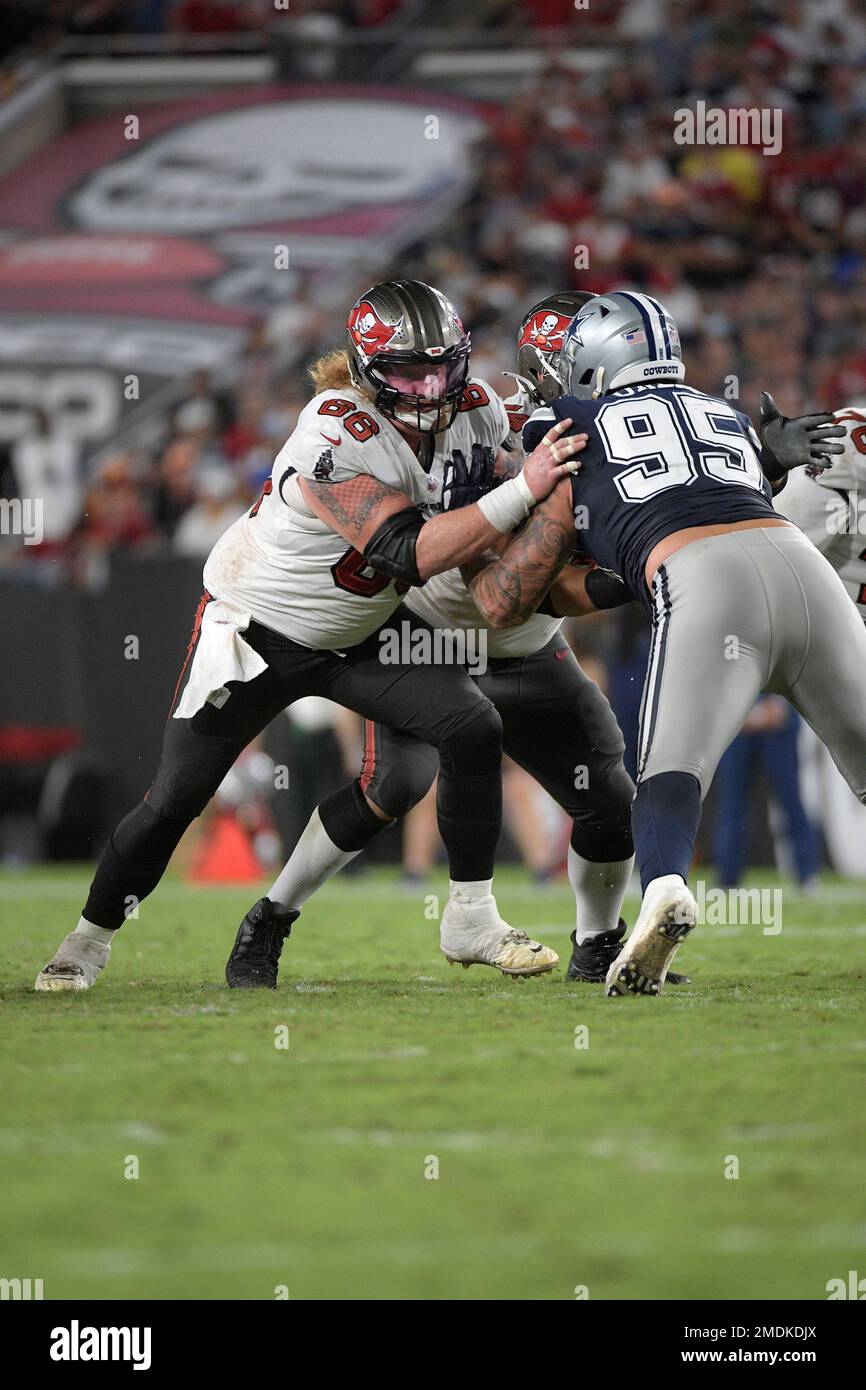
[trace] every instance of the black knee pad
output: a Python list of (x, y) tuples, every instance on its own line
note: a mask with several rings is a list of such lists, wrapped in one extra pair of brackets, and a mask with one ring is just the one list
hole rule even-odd
[(319, 803), (318, 812), (323, 829), (335, 845), (344, 852), (354, 852), (363, 850), (371, 839), (383, 829), (387, 823), (379, 818), (369, 806), (359, 785), (357, 781), (342, 787)]
[(432, 785), (438, 769), (438, 757), (431, 762), (428, 758), (415, 759), (410, 756), (388, 765), (366, 789), (367, 795), (389, 818), (398, 819), (404, 816), (423, 799)]
[(503, 729), (501, 717), (491, 702), (485, 698), (478, 706), (471, 718), (460, 723), (457, 728), (448, 731), (438, 745), (442, 771), (447, 774), (456, 773), (468, 776), (482, 776), (498, 772), (501, 765)]

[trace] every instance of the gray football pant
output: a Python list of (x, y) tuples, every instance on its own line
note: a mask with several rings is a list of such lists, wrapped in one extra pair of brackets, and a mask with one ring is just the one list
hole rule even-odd
[(763, 690), (785, 696), (819, 736), (859, 800), (866, 801), (866, 629), (853, 602), (830, 564), (797, 527), (754, 528), (696, 541), (676, 552), (659, 569), (653, 581), (653, 636), (641, 711), (638, 783), (663, 772), (682, 771), (695, 775), (705, 796), (720, 759)]

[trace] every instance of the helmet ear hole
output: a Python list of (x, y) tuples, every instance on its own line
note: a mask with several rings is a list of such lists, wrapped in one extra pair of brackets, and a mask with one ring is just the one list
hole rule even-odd
[(589, 367), (583, 374), (580, 379), (580, 384), (585, 387), (591, 383), (593, 376), (593, 370)]

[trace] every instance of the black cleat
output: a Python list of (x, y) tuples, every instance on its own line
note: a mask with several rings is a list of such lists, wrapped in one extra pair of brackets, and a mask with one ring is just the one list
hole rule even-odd
[(627, 927), (624, 920), (620, 919), (615, 929), (587, 938), (583, 943), (578, 943), (575, 930), (571, 935), (573, 949), (566, 976), (569, 981), (578, 980), (595, 983), (604, 981), (610, 967), (620, 952)]
[[(572, 932), (571, 937), (573, 949), (566, 976), (568, 981), (580, 980), (584, 982), (601, 983), (606, 980), (607, 972), (620, 952), (627, 927), (624, 919), (619, 919), (617, 928), (586, 939), (582, 944), (576, 941), (576, 932)], [(665, 982), (675, 985), (689, 983), (689, 977), (669, 971)]]
[(230, 988), (276, 988), (279, 962), (284, 940), (290, 935), (291, 927), (300, 914), (298, 909), (282, 910), (265, 897), (258, 901), (246, 915), (240, 925), (232, 952), (226, 966), (226, 980)]

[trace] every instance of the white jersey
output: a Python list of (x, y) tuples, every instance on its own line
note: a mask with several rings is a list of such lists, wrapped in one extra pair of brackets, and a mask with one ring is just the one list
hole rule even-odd
[(514, 393), (503, 400), (509, 424), (509, 434), (506, 447), (523, 456), (522, 432), (524, 425), (540, 404), (540, 399), (530, 388), (529, 384), (522, 378), (516, 376), (517, 388)]
[(785, 487), (774, 503), (778, 511), (802, 530), (831, 563), (866, 622), (866, 406), (845, 409), (836, 413), (836, 421), (847, 428), (843, 454), (835, 455), (832, 466), (818, 473), (801, 467), (791, 470)]
[(303, 477), (336, 484), (367, 474), (405, 494), (428, 516), (441, 506), (444, 465), (460, 451), (468, 462), (476, 448), (497, 449), (508, 428), (503, 402), (483, 381), (469, 379), (461, 408), (452, 426), (434, 437), (434, 456), (427, 471), (397, 429), (361, 393), (350, 387), (321, 392), (301, 412), (295, 431), (278, 455), (261, 499), (218, 540), (204, 567), (206, 590), (275, 631), (309, 648), (340, 651), (361, 643), (386, 621), (405, 595), (407, 587), (372, 570), (354, 548), (305, 504), (298, 479)]
[[(486, 656), (491, 659), (525, 656), (537, 652), (549, 642), (561, 625), (561, 619), (535, 614), (520, 626), (505, 630), (490, 629), (463, 581), (459, 569), (452, 569), (429, 580), (423, 588), (410, 590), (405, 605), (435, 628), (454, 630), (486, 630)], [(470, 423), (475, 416), (475, 429), (482, 448), (504, 446), (522, 458), (522, 426), (535, 407), (522, 383), (514, 395), (502, 400), (483, 382), (476, 381), (475, 386), (489, 399), (489, 405), (479, 405), (467, 412)], [(444, 450), (437, 452), (434, 468), (440, 475), (446, 460), (456, 452), (449, 430)]]

